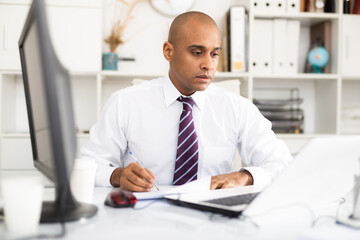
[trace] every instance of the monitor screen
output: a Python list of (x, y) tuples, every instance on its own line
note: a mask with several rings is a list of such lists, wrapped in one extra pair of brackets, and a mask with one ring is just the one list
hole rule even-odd
[[(27, 70), (27, 77), (26, 75), (29, 99), (31, 99), (30, 105), (32, 112), (31, 111), (32, 124), (30, 127), (31, 131), (34, 136), (33, 151), (34, 160), (37, 161), (37, 165), (43, 168), (44, 172), (50, 179), (54, 180), (53, 165), (51, 159), (51, 149), (49, 120), (44, 109), (48, 108), (45, 94), (46, 94), (44, 78), (40, 63), (39, 48), (36, 46), (39, 41), (38, 36), (38, 30), (34, 21), (30, 26), (26, 39), (23, 44), (25, 65)], [(37, 146), (45, 146), (39, 149)]]
[(75, 200), (71, 192), (69, 181), (76, 156), (76, 134), (71, 96), (71, 89), (69, 73), (62, 65), (59, 61), (54, 51), (48, 29), (45, 5), (43, 0), (34, 0), (32, 4), (19, 41), (19, 46), (29, 124), (30, 133), (34, 163), (34, 166), (42, 173), (54, 182), (56, 191), (55, 201), (51, 202), (44, 202), (42, 210), (41, 222), (55, 222), (76, 220), (82, 217), (88, 217), (92, 216), (96, 213), (97, 208), (90, 204), (80, 203)]

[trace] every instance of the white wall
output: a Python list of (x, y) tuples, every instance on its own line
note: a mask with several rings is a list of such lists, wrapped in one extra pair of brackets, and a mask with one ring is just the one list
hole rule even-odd
[[(132, 57), (136, 59), (136, 64), (131, 64), (119, 61), (119, 71), (128, 73), (135, 70), (136, 73), (157, 74), (162, 74), (167, 72), (168, 64), (164, 58), (162, 52), (163, 43), (167, 40), (168, 32), (170, 26), (173, 19), (172, 17), (163, 16), (153, 9), (148, 1), (142, 1), (134, 9), (133, 14), (133, 18), (129, 23), (124, 33), (124, 39), (125, 43), (119, 46), (116, 52), (119, 54), (119, 57)], [(203, 0), (197, 0), (191, 10), (202, 11), (210, 15), (215, 20), (219, 27), (221, 27), (222, 18), (230, 5), (238, 4), (242, 1), (234, 0), (219, 0), (215, 1)], [(111, 30), (112, 23), (124, 16), (128, 8), (123, 4), (114, 0), (104, 0), (103, 29), (104, 40), (107, 37)], [(103, 52), (109, 51), (107, 44), (103, 42)]]

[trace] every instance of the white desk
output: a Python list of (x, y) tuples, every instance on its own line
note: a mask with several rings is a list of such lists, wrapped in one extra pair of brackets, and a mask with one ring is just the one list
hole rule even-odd
[[(66, 223), (67, 234), (63, 239), (98, 239), (102, 240), (109, 239), (152, 239), (163, 240), (213, 239), (221, 240), (234, 239), (346, 239), (360, 239), (360, 230), (355, 230), (335, 224), (334, 219), (328, 218), (321, 218), (313, 228), (311, 227), (312, 217), (311, 212), (301, 205), (283, 208), (263, 216), (251, 219), (260, 227), (256, 227), (251, 221), (245, 221), (238, 219), (230, 219), (221, 216), (169, 204), (165, 200), (151, 201), (139, 201), (134, 208), (117, 209), (108, 207), (103, 204), (105, 197), (112, 188), (95, 188), (93, 203), (99, 208), (96, 216), (89, 219)], [(329, 215), (336, 216), (337, 204), (333, 203), (315, 210), (317, 215)], [(39, 233), (52, 234), (60, 232), (60, 224), (41, 224)], [(54, 189), (46, 188), (44, 199), (49, 200), (53, 198)], [(4, 230), (4, 223), (0, 221), (0, 239), (6, 239), (6, 234)], [(138, 208), (143, 207), (149, 203), (153, 203), (146, 208), (135, 210)], [(341, 208), (346, 207), (347, 201)], [(345, 211), (350, 211), (348, 207)]]

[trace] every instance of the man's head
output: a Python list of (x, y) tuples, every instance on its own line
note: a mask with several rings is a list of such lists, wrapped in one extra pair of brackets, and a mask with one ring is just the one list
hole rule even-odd
[(163, 53), (170, 66), (169, 74), (171, 80), (178, 90), (184, 95), (190, 95), (197, 91), (202, 91), (206, 89), (213, 79), (218, 63), (221, 42), (219, 30), (216, 24), (212, 18), (205, 14), (200, 12), (186, 12), (176, 17), (172, 23), (169, 33), (168, 41), (165, 42), (163, 46)]

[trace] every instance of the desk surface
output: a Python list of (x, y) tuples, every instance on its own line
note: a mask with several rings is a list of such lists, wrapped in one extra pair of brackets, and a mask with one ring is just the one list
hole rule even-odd
[[(312, 218), (325, 215), (335, 216), (338, 205), (335, 203), (320, 207), (313, 212), (301, 205), (285, 207), (262, 216), (246, 220), (240, 219), (230, 219), (219, 215), (172, 205), (164, 200), (139, 201), (134, 208), (115, 209), (108, 207), (103, 204), (106, 195), (110, 192), (112, 188), (95, 188), (93, 202), (99, 209), (97, 215), (89, 219), (66, 223), (66, 236), (62, 239), (132, 239), (167, 239), (242, 239), (338, 239), (360, 239), (360, 230), (356, 230), (335, 224), (334, 218), (323, 217), (318, 220), (316, 226), (311, 228)], [(60, 224), (40, 224), (39, 233), (48, 234), (54, 234), (61, 231)], [(53, 199), (54, 189), (46, 188), (44, 198), (48, 200)], [(7, 237), (4, 228), (4, 223), (0, 221), (0, 240)]]

